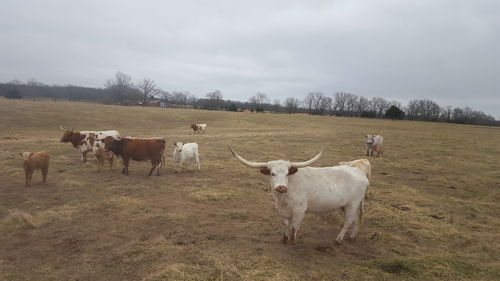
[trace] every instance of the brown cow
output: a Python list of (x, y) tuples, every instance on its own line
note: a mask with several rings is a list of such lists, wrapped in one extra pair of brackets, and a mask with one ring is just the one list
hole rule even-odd
[(157, 176), (159, 174), (166, 142), (165, 139), (159, 138), (140, 139), (138, 138), (126, 138), (116, 139), (110, 136), (109, 136), (101, 140), (105, 143), (105, 150), (114, 152), (114, 154), (123, 158), (123, 168), (122, 173), (128, 176), (128, 168), (129, 160), (141, 161), (150, 160), (152, 165), (152, 167), (148, 175), (150, 176), (155, 168), (157, 168)]
[(196, 135), (197, 132), (198, 134), (199, 128), (197, 124), (191, 124), (191, 127)]
[(25, 186), (27, 187), (31, 185), (32, 177), (34, 170), (41, 169), (42, 174), (43, 178), (43, 183), (46, 183), (49, 165), (49, 161), (50, 157), (47, 152), (38, 152), (34, 153), (26, 152), (22, 152), (24, 153), (19, 153), (24, 159), (23, 165), (25, 173), (25, 179), (26, 181)]

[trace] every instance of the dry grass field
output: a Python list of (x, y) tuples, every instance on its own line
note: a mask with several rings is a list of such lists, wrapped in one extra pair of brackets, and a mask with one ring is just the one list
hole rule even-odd
[[(235, 113), (192, 110), (110, 106), (87, 103), (40, 101), (15, 101), (0, 99), (0, 280), (356, 280), (500, 280), (500, 128), (431, 123), (300, 115)], [(385, 153), (383, 158), (371, 158), (373, 173), (371, 184), (372, 197), (365, 203), (366, 215), (358, 241), (335, 245), (334, 239), (343, 224), (340, 211), (325, 215), (306, 215), (296, 245), (281, 245), (281, 220), (275, 212), (267, 178), (256, 170), (245, 167), (232, 157), (225, 144), (230, 144), (245, 158), (256, 161), (265, 161), (274, 159), (305, 160), (315, 155), (324, 144), (328, 145), (322, 157), (314, 166), (330, 166), (336, 163), (365, 157), (364, 134), (384, 135)], [(79, 154), (70, 144), (58, 142), (62, 134), (58, 124), (79, 130), (117, 129), (124, 136), (165, 137), (167, 141), (167, 166), (160, 176), (145, 177), (151, 165), (147, 162), (130, 162), (130, 176), (121, 175), (121, 161), (116, 161), (115, 169), (98, 173), (95, 158), (82, 165)], [(48, 151), (51, 155), (48, 184), (42, 185), (40, 171), (34, 174), (32, 187), (25, 188), (21, 157), (17, 153), (24, 151)], [(178, 174), (174, 173), (171, 155), (174, 141), (198, 142), (203, 171), (186, 170)], [(208, 123), (207, 135), (194, 135), (188, 125), (192, 122)]]

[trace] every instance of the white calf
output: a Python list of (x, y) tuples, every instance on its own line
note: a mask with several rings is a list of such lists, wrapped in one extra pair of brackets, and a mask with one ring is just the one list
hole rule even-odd
[(198, 151), (198, 147), (197, 143), (189, 143), (183, 144), (182, 142), (178, 142), (174, 144), (173, 158), (176, 165), (176, 172), (180, 172), (182, 165), (183, 162), (187, 160), (188, 161), (192, 161), (190, 162), (196, 161), (198, 167), (198, 171), (200, 171), (200, 163)]

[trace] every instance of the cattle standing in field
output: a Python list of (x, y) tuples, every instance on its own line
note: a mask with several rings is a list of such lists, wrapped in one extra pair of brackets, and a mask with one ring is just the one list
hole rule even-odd
[(378, 145), (376, 144), (383, 145), (383, 137), (380, 135), (366, 135), (366, 140), (365, 142), (367, 150), (367, 156), (373, 156), (373, 146)]
[(40, 152), (32, 153), (28, 152), (18, 153), (24, 158), (23, 165), (25, 173), (25, 186), (28, 187), (31, 183), (34, 170), (40, 169), (42, 173), (43, 181), (41, 182), (46, 183), (48, 172), (50, 155), (46, 152)]
[(384, 150), (383, 145), (379, 144), (377, 144), (373, 146), (372, 153), (375, 152), (377, 153), (376, 156), (377, 157), (383, 156)]
[[(371, 163), (366, 159), (358, 159), (356, 160), (355, 160), (347, 162), (338, 162), (338, 165), (346, 165), (360, 169), (365, 175), (369, 181), (371, 177)], [(369, 195), (369, 188), (367, 187), (365, 196), (368, 197)]]
[(104, 167), (106, 161), (108, 161), (110, 164), (110, 169), (113, 169), (114, 153), (111, 151), (106, 151), (104, 148), (100, 147), (99, 147), (94, 150), (94, 152), (95, 156), (98, 162), (98, 171), (101, 172), (101, 171)]
[(184, 161), (190, 161), (192, 164), (195, 160), (196, 162), (198, 167), (198, 171), (200, 171), (200, 163), (198, 151), (198, 144), (196, 143), (188, 143), (184, 144), (181, 142), (176, 142), (178, 143), (174, 143), (174, 145), (173, 158), (176, 165), (176, 171), (179, 172), (181, 171), (181, 168)]
[(119, 138), (120, 136), (119, 132), (115, 130), (101, 131), (77, 131), (71, 130), (66, 130), (61, 138), (60, 142), (70, 142), (81, 154), (81, 162), (87, 162), (87, 154), (93, 151), (94, 147), (98, 147), (99, 142), (98, 140), (102, 139), (108, 136), (115, 138)]
[(102, 140), (107, 151), (112, 151), (116, 155), (122, 157), (123, 161), (123, 168), (122, 173), (128, 176), (128, 170), (129, 160), (142, 161), (151, 160), (152, 167), (148, 175), (150, 176), (155, 168), (157, 168), (157, 175), (160, 175), (160, 169), (162, 165), (163, 156), (166, 142), (165, 139), (159, 138), (149, 138), (145, 139), (124, 137), (126, 138), (117, 139), (109, 136)]
[(202, 132), (205, 133), (206, 133), (205, 130), (207, 126), (206, 124), (191, 124), (191, 127), (196, 135), (196, 133), (201, 134)]
[(283, 242), (294, 243), (305, 213), (324, 213), (343, 208), (345, 217), (343, 227), (335, 240), (340, 244), (347, 230), (352, 227), (350, 237), (355, 240), (363, 214), (363, 205), (365, 192), (369, 182), (363, 172), (356, 168), (348, 166), (325, 167), (319, 168), (307, 167), (319, 159), (323, 150), (313, 158), (304, 162), (291, 162), (284, 160), (277, 160), (260, 163), (247, 161), (229, 147), (234, 156), (242, 163), (248, 167), (259, 168), (261, 173), (270, 176), (270, 182), (279, 215), (283, 216), (284, 226)]

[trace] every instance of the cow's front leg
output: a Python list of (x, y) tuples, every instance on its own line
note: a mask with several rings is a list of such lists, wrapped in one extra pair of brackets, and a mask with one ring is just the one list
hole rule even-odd
[(284, 225), (284, 230), (282, 239), (282, 243), (287, 243), (289, 238), (289, 232), (290, 220), (289, 218), (285, 218), (283, 219)]
[(82, 156), (83, 160), (82, 160), (85, 164), (87, 161), (87, 157), (88, 151), (86, 151), (82, 153)]
[(290, 221), (290, 224), (288, 232), (289, 233), (288, 240), (289, 244), (294, 244), (297, 237), (297, 234), (300, 227), (303, 219), (305, 215), (305, 211), (301, 210), (296, 210), (298, 211), (294, 211), (292, 217)]
[(124, 157), (123, 160), (123, 167), (122, 174), (128, 175), (128, 169), (129, 159)]
[(178, 163), (178, 165), (177, 170), (178, 168), (177, 172), (181, 172), (181, 168), (183, 164), (183, 160), (181, 159)]

